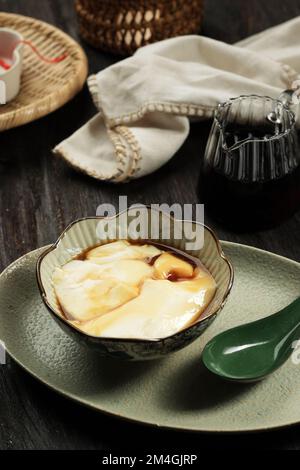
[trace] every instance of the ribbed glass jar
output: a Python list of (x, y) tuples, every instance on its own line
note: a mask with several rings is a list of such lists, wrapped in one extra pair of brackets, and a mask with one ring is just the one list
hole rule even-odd
[[(221, 222), (229, 227), (240, 230), (246, 230), (267, 228), (278, 224), (296, 212), (300, 207), (300, 161), (299, 138), (296, 128), (294, 114), (280, 102), (267, 97), (251, 95), (232, 99), (225, 103), (220, 104), (216, 112), (202, 164), (199, 186), (200, 198), (205, 205), (206, 210)], [(280, 120), (277, 124), (268, 119), (268, 115), (275, 110), (279, 113)]]

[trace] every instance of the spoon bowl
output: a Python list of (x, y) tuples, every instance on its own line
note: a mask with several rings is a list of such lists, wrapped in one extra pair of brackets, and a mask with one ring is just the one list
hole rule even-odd
[(212, 372), (226, 379), (247, 382), (259, 380), (265, 377), (280, 367), (290, 356), (293, 351), (293, 343), (300, 338), (300, 297), (285, 308), (274, 314), (254, 322), (239, 326), (223, 332), (209, 341), (205, 347), (202, 355), (202, 359), (206, 367)]

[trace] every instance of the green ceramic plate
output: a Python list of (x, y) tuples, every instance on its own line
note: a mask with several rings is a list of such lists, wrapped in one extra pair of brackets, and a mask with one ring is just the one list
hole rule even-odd
[(101, 358), (71, 340), (53, 320), (41, 301), (35, 278), (35, 263), (42, 249), (29, 253), (12, 264), (0, 275), (0, 337), (5, 343), (9, 354), (30, 373), (44, 383), (67, 397), (98, 410), (134, 421), (165, 427), (195, 431), (236, 432), (270, 429), (300, 422), (299, 392), (300, 388), (300, 365), (294, 365), (291, 360), (266, 380), (253, 384), (239, 384), (222, 381), (205, 370), (201, 361), (201, 350), (211, 337), (230, 327), (259, 318), (280, 309), (297, 297), (300, 291), (300, 264), (284, 258), (250, 247), (224, 242), (222, 247), (235, 267), (235, 281), (233, 289), (225, 308), (206, 332), (190, 346), (161, 360), (140, 363), (120, 362)]

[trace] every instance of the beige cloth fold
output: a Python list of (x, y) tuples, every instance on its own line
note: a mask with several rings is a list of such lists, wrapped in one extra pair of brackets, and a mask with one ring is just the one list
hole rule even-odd
[(167, 162), (181, 146), (189, 133), (189, 118), (205, 119), (211, 117), (217, 104), (242, 94), (256, 94), (277, 97), (282, 90), (291, 87), (292, 82), (300, 78), (300, 16), (292, 20), (253, 36), (234, 45), (230, 45), (206, 37), (196, 36), (184, 36), (166, 40), (141, 48), (131, 57), (113, 65), (95, 75), (89, 76), (88, 83), (93, 99), (99, 112), (94, 118), (55, 148), (54, 152), (64, 158), (74, 167), (97, 179), (118, 182), (140, 177), (151, 173)]

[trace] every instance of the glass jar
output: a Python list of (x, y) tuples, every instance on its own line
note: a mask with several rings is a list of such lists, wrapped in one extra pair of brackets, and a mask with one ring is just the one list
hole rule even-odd
[[(208, 141), (200, 173), (199, 190), (201, 202), (205, 204), (205, 210), (222, 223), (230, 228), (240, 230), (255, 230), (273, 227), (294, 214), (300, 207), (300, 162), (299, 137), (296, 130), (294, 113), (280, 101), (266, 97), (251, 95), (232, 99), (218, 106)], [(267, 117), (275, 110), (280, 118), (275, 122)]]

